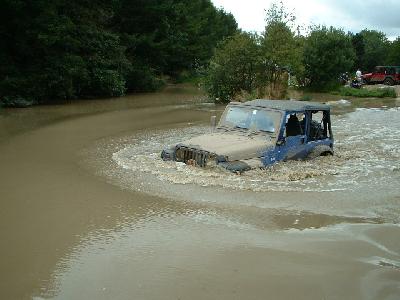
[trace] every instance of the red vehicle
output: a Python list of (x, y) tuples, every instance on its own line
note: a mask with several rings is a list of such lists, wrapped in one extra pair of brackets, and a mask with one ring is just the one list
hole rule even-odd
[(389, 85), (400, 84), (400, 66), (376, 66), (374, 72), (370, 73), (363, 74), (362, 76), (365, 83), (368, 84), (382, 83), (386, 85)]

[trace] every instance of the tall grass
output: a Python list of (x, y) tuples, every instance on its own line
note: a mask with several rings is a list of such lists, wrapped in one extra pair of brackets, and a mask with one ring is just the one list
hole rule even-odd
[(397, 96), (395, 90), (395, 89), (389, 87), (383, 88), (373, 89), (375, 90), (363, 89), (364, 88), (359, 89), (347, 87), (341, 87), (339, 91), (340, 95), (345, 96), (364, 97), (362, 98), (368, 97), (385, 98), (383, 97), (396, 98)]

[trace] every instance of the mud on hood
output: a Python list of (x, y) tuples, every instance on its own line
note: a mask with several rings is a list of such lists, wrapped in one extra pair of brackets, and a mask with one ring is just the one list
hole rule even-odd
[(229, 160), (237, 160), (255, 158), (261, 156), (261, 152), (273, 145), (273, 143), (269, 136), (261, 135), (255, 135), (247, 136), (243, 134), (229, 132), (231, 133), (217, 133), (202, 135), (185, 141), (180, 144), (192, 148), (204, 150), (220, 155), (227, 156)]

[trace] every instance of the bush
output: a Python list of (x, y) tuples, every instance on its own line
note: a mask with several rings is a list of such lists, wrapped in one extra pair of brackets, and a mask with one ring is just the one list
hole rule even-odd
[(385, 97), (392, 98), (396, 98), (397, 96), (395, 90), (392, 88), (386, 87), (388, 88), (381, 88), (372, 90), (364, 89), (357, 89), (349, 87), (342, 87), (339, 92), (340, 92), (340, 95), (344, 96), (365, 97), (372, 97), (381, 98)]
[(310, 95), (304, 95), (298, 100), (303, 101), (311, 101), (312, 100), (312, 96)]
[(93, 95), (104, 96), (122, 96), (125, 92), (125, 81), (123, 77), (117, 71), (111, 70), (105, 70), (99, 69), (94, 71), (92, 78), (92, 82), (91, 86)]
[(127, 82), (127, 90), (130, 92), (144, 92), (155, 91), (159, 89), (166, 84), (164, 81), (158, 77), (157, 77), (155, 73), (149, 66), (141, 64), (142, 65), (137, 65), (133, 66), (126, 76)]
[(0, 100), (0, 107), (23, 108), (25, 108), (33, 105), (36, 103), (32, 100), (28, 100), (20, 96), (16, 96), (14, 97), (4, 97), (4, 98)]
[(330, 28), (322, 27), (313, 28), (305, 43), (304, 52), (305, 76), (309, 81), (307, 85), (314, 90), (319, 91), (326, 91), (333, 90), (332, 87), (335, 83), (336, 80), (343, 71), (351, 69), (354, 63), (355, 56), (350, 37), (342, 30), (331, 27)]
[(216, 102), (228, 102), (244, 91), (250, 94), (256, 89), (256, 70), (259, 64), (259, 50), (255, 38), (249, 34), (243, 33), (239, 33), (223, 42), (216, 50), (215, 54), (210, 63), (208, 71), (208, 75), (205, 81), (205, 86), (208, 93)]

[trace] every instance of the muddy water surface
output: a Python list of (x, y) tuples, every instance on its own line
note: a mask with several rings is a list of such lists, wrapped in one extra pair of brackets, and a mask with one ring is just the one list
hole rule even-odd
[(4, 110), (0, 112), (0, 244), (0, 299), (317, 299), (400, 299), (400, 293), (400, 111), (395, 100), (372, 104), (373, 100), (367, 100), (356, 107), (337, 107), (333, 120), (336, 148), (335, 156), (319, 158), (313, 161), (281, 163), (268, 170), (253, 170), (240, 177), (219, 170), (195, 168), (172, 162), (162, 162), (159, 158), (160, 148), (209, 130), (207, 124), (211, 115), (219, 114), (223, 108), (205, 103), (196, 91), (183, 88), (171, 88), (163, 93), (128, 97), (116, 100), (95, 101), (25, 110)]

